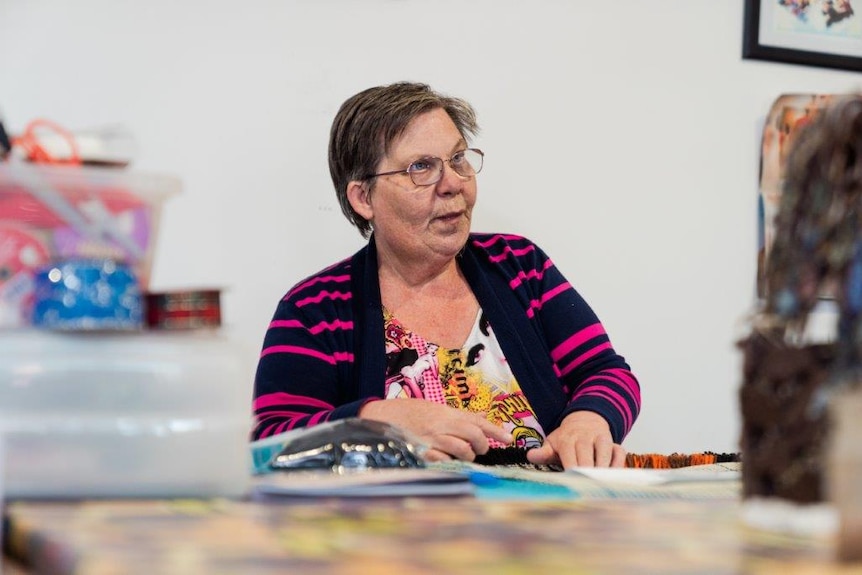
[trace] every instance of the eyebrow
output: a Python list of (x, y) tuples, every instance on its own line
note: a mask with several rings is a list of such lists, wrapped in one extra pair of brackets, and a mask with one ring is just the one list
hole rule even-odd
[(451, 150), (453, 152), (460, 149), (466, 149), (468, 145), (467, 141), (462, 137), (461, 137), (456, 144)]
[[(453, 152), (460, 150), (466, 149), (468, 145), (465, 139), (463, 137), (458, 140), (450, 150), (450, 157)], [(432, 154), (422, 154), (418, 156), (411, 160), (407, 160), (408, 165), (418, 160), (427, 158), (438, 157)]]

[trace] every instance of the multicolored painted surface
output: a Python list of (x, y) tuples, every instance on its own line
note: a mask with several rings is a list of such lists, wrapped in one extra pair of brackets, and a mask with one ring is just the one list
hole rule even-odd
[(742, 503), (736, 495), (721, 497), (623, 497), (614, 498), (582, 497), (521, 499), (484, 497), (324, 498), (270, 498), (256, 501), (194, 500), (55, 502), (11, 502), (7, 508), (8, 543), (14, 555), (27, 560), (35, 572), (68, 574), (137, 573), (179, 574), (364, 573), (505, 575), (519, 573), (680, 573), (824, 574), (862, 572), (862, 566), (842, 565), (834, 561), (834, 542), (830, 536), (793, 535), (748, 527), (741, 517)]

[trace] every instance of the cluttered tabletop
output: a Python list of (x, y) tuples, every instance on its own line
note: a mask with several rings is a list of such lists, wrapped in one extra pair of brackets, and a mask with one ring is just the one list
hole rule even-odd
[(257, 480), (244, 498), (53, 501), (9, 501), (5, 507), (5, 545), (10, 571), (69, 574), (112, 573), (505, 573), (851, 573), (862, 572), (862, 565), (835, 560), (835, 532), (828, 510), (808, 508), (807, 516), (779, 517), (775, 509), (754, 511), (740, 496), (739, 464), (713, 464), (674, 470), (606, 469), (591, 473), (542, 471), (512, 467), (479, 468), (462, 464), (401, 472), (368, 473), (338, 482), (316, 481), (314, 474), (278, 474)]

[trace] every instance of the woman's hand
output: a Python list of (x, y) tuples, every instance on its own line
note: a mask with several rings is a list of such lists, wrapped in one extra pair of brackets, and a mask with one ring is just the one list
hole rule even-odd
[(588, 411), (576, 411), (565, 417), (559, 427), (549, 434), (541, 447), (532, 449), (527, 452), (527, 460), (536, 465), (560, 464), (566, 469), (578, 466), (595, 467), (625, 467), (626, 451), (619, 445), (613, 443), (608, 423), (605, 419), (596, 413)]
[(424, 459), (431, 461), (439, 461), (454, 458), (471, 462), (478, 455), (485, 454), (489, 448), (488, 438), (492, 438), (507, 444), (514, 442), (511, 434), (490, 422), (479, 414), (454, 408), (422, 399), (410, 399), (401, 398), (372, 401), (360, 408), (359, 417), (366, 419), (382, 421), (401, 428), (412, 434), (430, 449), (423, 454)]

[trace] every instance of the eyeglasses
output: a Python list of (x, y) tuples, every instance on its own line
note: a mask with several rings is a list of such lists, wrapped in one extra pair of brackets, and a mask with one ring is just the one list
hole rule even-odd
[(367, 180), (375, 177), (405, 173), (409, 175), (413, 183), (418, 186), (427, 186), (437, 183), (442, 177), (444, 166), (444, 162), (448, 162), (451, 168), (460, 176), (466, 178), (473, 177), (481, 171), (483, 164), (484, 154), (480, 149), (468, 148), (455, 153), (447, 160), (436, 157), (427, 157), (414, 161), (405, 169), (366, 175), (362, 180)]

